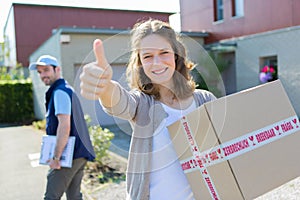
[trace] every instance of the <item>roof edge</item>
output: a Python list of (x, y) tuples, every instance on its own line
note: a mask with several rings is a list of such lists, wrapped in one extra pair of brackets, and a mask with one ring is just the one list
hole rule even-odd
[(62, 33), (60, 34), (66, 33), (70, 33), (87, 34), (107, 34), (111, 35), (120, 34), (126, 34), (124, 35), (130, 34), (131, 29), (118, 29), (100, 28), (91, 28), (73, 27), (58, 27), (58, 28), (53, 30), (53, 34), (55, 34), (58, 32)]
[(173, 12), (154, 11), (149, 10), (145, 10), (131, 9), (133, 10), (127, 9), (122, 9), (106, 8), (96, 7), (88, 6), (84, 7), (80, 6), (72, 6), (62, 5), (58, 5), (52, 4), (54, 5), (48, 4), (43, 4), (27, 3), (13, 2), (12, 4), (12, 8), (15, 5), (33, 6), (37, 6), (44, 7), (44, 6), (51, 7), (56, 7), (69, 8), (86, 9), (101, 10), (118, 11), (136, 12), (157, 13), (166, 14), (171, 15), (176, 13), (175, 11)]
[(207, 32), (200, 32), (186, 31), (181, 31), (180, 34), (186, 35), (192, 37), (208, 37), (209, 35), (209, 33)]

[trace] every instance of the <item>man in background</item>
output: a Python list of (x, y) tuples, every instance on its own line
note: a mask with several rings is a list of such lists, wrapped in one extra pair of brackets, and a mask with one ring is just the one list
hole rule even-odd
[[(56, 58), (49, 55), (43, 55), (35, 62), (30, 64), (29, 69), (37, 71), (42, 81), (48, 86), (50, 86), (46, 94), (46, 131), (47, 135), (52, 135), (56, 136), (56, 144), (53, 158), (47, 161), (50, 167), (47, 177), (47, 185), (44, 200), (60, 199), (65, 191), (68, 200), (81, 200), (82, 196), (80, 188), (85, 166), (88, 161), (93, 161), (95, 157), (95, 154), (92, 146), (87, 127), (79, 100), (74, 90), (61, 76), (61, 69)], [(62, 167), (60, 162), (62, 154), (70, 136), (75, 136), (75, 143), (72, 166), (72, 168)]]

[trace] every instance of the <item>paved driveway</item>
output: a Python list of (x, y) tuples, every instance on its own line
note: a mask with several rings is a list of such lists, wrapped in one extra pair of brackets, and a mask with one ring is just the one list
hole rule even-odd
[(42, 134), (42, 132), (36, 130), (29, 126), (17, 126), (13, 127), (1, 127), (0, 130), (0, 179), (0, 199), (11, 200), (42, 200), (46, 183), (46, 177), (48, 169), (48, 166), (42, 166), (38, 165), (39, 154)]
[[(0, 195), (0, 199), (11, 200), (42, 200), (46, 184), (46, 177), (49, 167), (40, 165), (38, 163), (40, 149), (43, 132), (37, 130), (30, 126), (14, 126), (6, 127), (0, 124)], [(115, 133), (115, 137), (112, 142), (110, 150), (124, 157), (128, 156), (129, 143), (130, 137), (126, 134), (120, 132), (119, 130), (115, 129), (111, 130)], [(64, 195), (62, 200), (66, 199)]]

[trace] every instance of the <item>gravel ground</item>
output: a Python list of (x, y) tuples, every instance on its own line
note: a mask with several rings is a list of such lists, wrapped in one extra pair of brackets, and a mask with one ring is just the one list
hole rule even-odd
[(118, 184), (117, 183), (113, 183), (105, 185), (100, 189), (92, 194), (89, 195), (89, 199), (86, 200), (124, 200), (126, 199), (125, 182), (124, 180), (123, 182), (122, 182)]
[[(85, 174), (86, 177), (83, 178), (82, 190), (85, 198), (85, 200), (122, 200), (126, 199), (126, 185), (125, 181), (121, 181), (118, 183), (113, 183), (99, 184), (99, 182), (97, 178), (97, 175), (94, 176), (95, 180), (87, 177), (90, 174)], [(126, 169), (127, 161), (128, 160), (110, 151), (109, 154), (109, 158), (110, 158), (107, 162), (109, 166), (114, 168), (121, 172), (125, 173)]]
[[(300, 200), (300, 177), (299, 177), (263, 195), (255, 199), (256, 200)], [(122, 182), (118, 184), (114, 183), (106, 185), (105, 185), (101, 188), (92, 194), (90, 196), (88, 200), (124, 200), (126, 196), (125, 187), (125, 181)]]
[(255, 199), (256, 200), (300, 200), (300, 177), (297, 178), (273, 190)]

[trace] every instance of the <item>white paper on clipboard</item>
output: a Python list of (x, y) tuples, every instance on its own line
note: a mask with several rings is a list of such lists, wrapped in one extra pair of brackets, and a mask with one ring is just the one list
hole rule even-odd
[[(42, 137), (42, 141), (40, 157), (39, 163), (43, 165), (48, 165), (47, 160), (53, 158), (56, 144), (56, 136), (48, 135)], [(60, 162), (62, 167), (66, 167), (71, 168), (72, 166), (73, 155), (74, 151), (75, 141), (75, 136), (70, 136), (68, 140), (68, 142), (61, 156)]]

